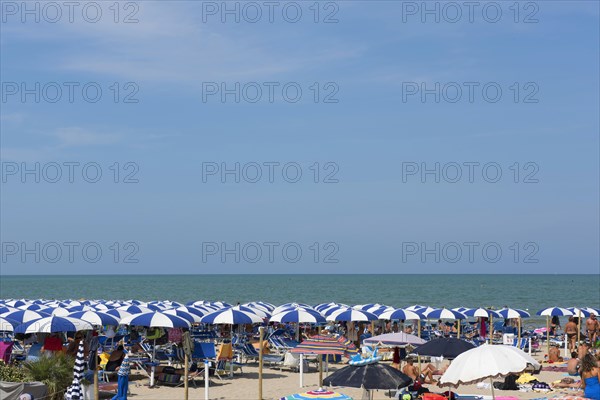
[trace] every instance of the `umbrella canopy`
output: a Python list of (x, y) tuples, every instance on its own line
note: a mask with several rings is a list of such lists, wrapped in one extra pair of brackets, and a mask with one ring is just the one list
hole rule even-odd
[(498, 311), (498, 313), (504, 318), (529, 318), (530, 314), (526, 311), (520, 309), (504, 308)]
[(384, 312), (379, 314), (379, 318), (383, 320), (417, 320), (424, 319), (424, 316), (415, 311), (408, 310), (400, 308), (393, 310)]
[(111, 325), (115, 326), (119, 324), (119, 319), (111, 315), (105, 313), (93, 311), (80, 311), (76, 312), (73, 312), (68, 315), (69, 317), (76, 318), (86, 321), (95, 326)]
[(137, 315), (132, 315), (121, 320), (120, 325), (138, 326), (156, 328), (190, 328), (190, 323), (186, 320), (175, 315), (172, 315), (159, 312), (151, 312)]
[(44, 333), (67, 332), (75, 332), (83, 330), (93, 330), (93, 326), (88, 322), (76, 318), (52, 316), (31, 321), (20, 325), (15, 328), (14, 332), (26, 334), (33, 333)]
[(571, 307), (570, 307), (566, 309), (573, 313), (574, 316), (576, 316), (580, 315), (585, 317), (589, 317), (591, 314), (591, 312), (583, 308)]
[(270, 318), (270, 322), (289, 323), (326, 323), (326, 319), (319, 312), (314, 310), (297, 307), (297, 308), (282, 312), (274, 315)]
[(460, 354), (450, 365), (439, 381), (439, 386), (448, 386), (457, 387), (461, 385), (473, 384), (488, 379), (502, 377), (511, 373), (520, 373), (526, 369), (529, 364), (539, 368), (539, 363), (526, 353), (513, 346), (484, 344)]
[(106, 314), (111, 315), (118, 319), (119, 320), (121, 320), (132, 315), (134, 315), (133, 314), (124, 310), (116, 309), (110, 309), (105, 312)]
[(416, 348), (413, 353), (420, 355), (422, 355), (448, 358), (452, 359), (465, 352), (476, 347), (473, 344), (456, 338), (441, 338), (432, 340)]
[(130, 305), (128, 306), (123, 306), (116, 309), (119, 310), (125, 311), (133, 315), (147, 313), (155, 311), (151, 309), (150, 308), (138, 305)]
[(229, 308), (212, 312), (208, 314), (201, 318), (201, 323), (216, 324), (227, 324), (231, 325), (238, 324), (247, 324), (262, 323), (263, 319), (256, 314), (234, 309)]
[(362, 311), (353, 309), (342, 309), (334, 311), (325, 318), (329, 321), (345, 321), (349, 322), (370, 321), (375, 321), (379, 319), (377, 315), (370, 313), (366, 311)]
[(65, 395), (65, 399), (70, 400), (83, 400), (83, 391), (81, 381), (83, 379), (84, 375), (85, 362), (84, 357), (84, 347), (83, 340), (81, 340), (78, 349), (76, 356), (74, 367), (74, 375), (72, 383), (68, 388)]
[(569, 310), (565, 308), (555, 307), (551, 307), (539, 311), (538, 310), (537, 315), (544, 316), (570, 316), (574, 314)]
[(414, 335), (408, 334), (403, 332), (394, 333), (384, 334), (372, 337), (364, 340), (364, 344), (379, 344), (391, 346), (400, 346), (408, 344), (413, 345), (421, 345), (427, 342), (426, 341)]
[(303, 341), (291, 350), (292, 353), (315, 354), (328, 355), (344, 355), (350, 358), (350, 354), (356, 354), (358, 351), (355, 345), (344, 337), (345, 336), (333, 337), (320, 335), (316, 335)]
[(442, 308), (440, 309), (434, 309), (424, 314), (427, 318), (448, 319), (466, 319), (466, 316), (462, 313), (448, 309)]
[(268, 311), (260, 309), (261, 308), (242, 306), (236, 306), (231, 309), (243, 311), (255, 314), (262, 318), (267, 318), (271, 316), (271, 313)]
[(301, 400), (318, 399), (341, 400), (352, 400), (352, 398), (344, 394), (338, 393), (320, 388), (320, 389), (303, 393), (299, 393), (280, 398), (280, 400)]
[(14, 331), (14, 327), (12, 323), (8, 320), (4, 318), (0, 317), (0, 331), (8, 332), (12, 332)]
[(379, 363), (375, 363), (359, 366), (350, 365), (338, 370), (323, 380), (324, 385), (351, 387), (362, 388), (369, 390), (381, 389), (386, 390), (397, 389), (409, 385), (412, 381), (412, 379), (400, 371), (388, 365)]
[(201, 316), (200, 316), (196, 314), (189, 313), (185, 311), (177, 309), (167, 309), (169, 310), (164, 310), (163, 313), (177, 316), (186, 320), (192, 324), (201, 322)]
[(483, 308), (474, 308), (472, 309), (467, 309), (461, 312), (463, 314), (466, 316), (471, 317), (483, 317), (487, 318), (492, 317), (497, 318), (501, 318), (502, 316), (496, 311), (491, 310)]
[(22, 324), (49, 316), (49, 314), (34, 311), (24, 310), (18, 310), (20, 311), (15, 311), (2, 314), (1, 316), (4, 318), (17, 323)]

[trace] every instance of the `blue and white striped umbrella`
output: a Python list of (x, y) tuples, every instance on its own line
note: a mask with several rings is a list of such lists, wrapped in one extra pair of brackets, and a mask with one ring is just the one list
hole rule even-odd
[(131, 305), (127, 306), (123, 306), (116, 309), (119, 310), (125, 311), (133, 315), (146, 313), (153, 312), (151, 309), (143, 306), (135, 305)]
[(25, 334), (34, 333), (44, 333), (67, 332), (75, 332), (85, 330), (93, 330), (93, 326), (88, 322), (76, 318), (66, 317), (50, 316), (25, 323), (20, 325), (15, 328), (15, 333), (21, 333)]
[(389, 306), (382, 305), (380, 306), (372, 307), (366, 310), (362, 310), (362, 311), (366, 311), (374, 314), (378, 316), (383, 313), (386, 312), (390, 311), (394, 311), (394, 308)]
[(17, 311), (19, 311), (19, 309), (14, 307), (6, 306), (0, 306), (0, 315), (1, 315), (12, 312)]
[(331, 302), (327, 303), (322, 303), (315, 306), (314, 309), (320, 312), (323, 312), (323, 310), (329, 309), (333, 307), (344, 308), (352, 308), (346, 304)]
[(4, 304), (8, 306), (18, 308), (22, 306), (26, 306), (32, 303), (29, 302), (24, 300), (9, 300), (4, 303)]
[(530, 314), (526, 311), (525, 310), (508, 308), (504, 308), (498, 311), (498, 312), (502, 317), (506, 319), (519, 318), (529, 318)]
[(351, 309), (351, 307), (340, 305), (334, 305), (318, 310), (320, 313), (326, 317), (330, 315), (334, 312), (341, 310), (346, 310)]
[(190, 306), (181, 306), (174, 309), (180, 311), (181, 311), (198, 316), (198, 317), (202, 317), (208, 313), (210, 313), (208, 311), (200, 309), (196, 307)]
[(159, 312), (147, 312), (149, 313), (136, 314), (123, 318), (120, 322), (121, 325), (137, 326), (155, 328), (190, 328), (191, 324), (186, 320), (175, 315), (172, 315)]
[(68, 316), (73, 318), (77, 318), (86, 321), (95, 326), (99, 326), (108, 325), (117, 326), (119, 323), (119, 319), (112, 315), (100, 312), (94, 311), (79, 311), (68, 314)]
[(80, 305), (74, 306), (67, 308), (67, 309), (69, 313), (79, 312), (86, 311), (97, 311), (95, 308), (89, 305), (82, 305), (84, 304)]
[(25, 310), (18, 310), (20, 311), (15, 311), (7, 313), (1, 314), (0, 315), (4, 318), (15, 322), (21, 324), (40, 319), (50, 315), (45, 313), (40, 312)]
[(4, 318), (0, 317), (0, 332), (13, 332), (14, 330), (14, 325), (8, 320)]
[(588, 317), (589, 317), (591, 313), (585, 309), (583, 308), (571, 307), (566, 308), (573, 313), (573, 316), (578, 316), (580, 315), (587, 318)]
[(284, 311), (295, 309), (299, 307), (301, 308), (312, 309), (310, 305), (302, 303), (286, 303), (275, 308), (272, 313), (273, 315), (278, 314)]
[(132, 315), (134, 315), (133, 314), (123, 310), (115, 309), (111, 309), (105, 312), (105, 313), (109, 315), (113, 316), (119, 320), (121, 320)]
[(491, 317), (498, 318), (502, 318), (502, 315), (496, 311), (483, 308), (471, 308), (473, 309), (468, 309), (462, 312), (461, 313), (469, 317), (483, 317), (487, 318)]
[(581, 309), (584, 310), (585, 310), (591, 314), (593, 314), (597, 316), (600, 315), (600, 309), (589, 307), (585, 307)]
[(65, 396), (65, 400), (83, 400), (83, 389), (81, 383), (81, 381), (84, 377), (85, 362), (84, 357), (84, 343), (81, 339), (76, 356), (74, 367), (74, 375), (72, 383), (67, 389)]
[(565, 308), (557, 307), (551, 307), (549, 308), (543, 309), (537, 312), (536, 314), (542, 316), (570, 316), (574, 314), (569, 310)]
[(270, 319), (270, 322), (289, 323), (326, 323), (326, 319), (318, 311), (314, 310), (298, 307), (295, 309), (281, 312), (281, 313), (273, 315)]
[(170, 309), (162, 311), (165, 314), (174, 315), (184, 319), (188, 321), (190, 324), (199, 323), (201, 319), (201, 317), (195, 314), (188, 313), (188, 312), (176, 309)]
[(255, 314), (239, 310), (235, 310), (231, 308), (216, 311), (208, 314), (201, 318), (201, 322), (209, 324), (227, 324), (231, 325), (238, 324), (247, 324), (262, 323), (263, 319)]
[(422, 315), (415, 311), (406, 310), (406, 309), (399, 308), (394, 310), (389, 311), (379, 314), (379, 318), (383, 320), (419, 320), (426, 318)]
[(51, 315), (55, 316), (59, 316), (63, 317), (68, 316), (70, 312), (67, 308), (61, 307), (55, 307), (55, 308), (44, 310), (41, 311), (46, 312), (51, 312)]
[(428, 313), (436, 309), (433, 308), (428, 306), (416, 305), (415, 305), (404, 308), (410, 311), (416, 311), (423, 315), (427, 316)]
[(424, 315), (428, 318), (443, 319), (466, 319), (466, 316), (462, 313), (448, 309), (441, 308), (439, 309), (434, 309)]
[(232, 309), (237, 310), (244, 311), (246, 312), (255, 314), (263, 319), (268, 318), (272, 315), (271, 314), (270, 312), (261, 310), (257, 308), (248, 307), (244, 306), (234, 306), (236, 307), (232, 307)]
[(39, 311), (44, 309), (47, 308), (44, 304), (26, 304), (28, 305), (19, 306), (18, 309), (23, 310), (35, 311)]
[(337, 321), (356, 322), (375, 321), (380, 318), (374, 314), (364, 311), (356, 310), (351, 308), (349, 309), (343, 309), (335, 311), (325, 318), (329, 321)]

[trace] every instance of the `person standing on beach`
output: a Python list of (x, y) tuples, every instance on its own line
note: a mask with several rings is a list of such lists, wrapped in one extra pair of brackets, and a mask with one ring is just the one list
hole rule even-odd
[(586, 329), (588, 338), (591, 344), (594, 345), (598, 336), (598, 332), (600, 331), (600, 322), (596, 319), (596, 315), (592, 312), (589, 317), (586, 321)]
[(565, 326), (564, 330), (567, 337), (570, 352), (574, 351), (576, 342), (577, 332), (577, 325), (574, 321), (574, 317), (570, 316), (572, 317), (569, 317), (569, 321)]

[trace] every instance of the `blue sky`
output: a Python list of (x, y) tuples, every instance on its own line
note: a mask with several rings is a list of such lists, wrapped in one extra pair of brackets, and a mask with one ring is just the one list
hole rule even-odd
[[(314, 23), (314, 2), (277, 2), (273, 22), (268, 21), (265, 7), (258, 23), (234, 22), (232, 16), (207, 14), (207, 9), (222, 2), (142, 1), (121, 4), (118, 24), (108, 3), (102, 3), (102, 16), (97, 23), (88, 23), (77, 9), (71, 24), (65, 15), (56, 23), (35, 19), (3, 4), (0, 62), (3, 93), (1, 119), (2, 193), (1, 198), (2, 274), (186, 273), (599, 273), (599, 5), (590, 1), (521, 2), (516, 23), (513, 2), (495, 2), (503, 14), (496, 24), (477, 7), (469, 23), (466, 7), (456, 24), (411, 9), (422, 2), (358, 1), (320, 2), (318, 23)], [(249, 175), (257, 163), (264, 175), (254, 184), (249, 176), (203, 175), (203, 166), (233, 167), (238, 163)], [(236, 104), (233, 96), (208, 95), (208, 85), (235, 87), (236, 82), (249, 90)], [(103, 91), (97, 103), (84, 100), (80, 88), (91, 82)], [(36, 103), (32, 94), (21, 98), (21, 84), (33, 89), (37, 81), (49, 91)], [(279, 10), (298, 4), (303, 13), (298, 23), (288, 23)], [(286, 85), (302, 89), (302, 98), (294, 103), (284, 100), (281, 88)], [(88, 163), (103, 176), (94, 184), (83, 179), (80, 167)], [(437, 162), (447, 175), (420, 177), (420, 167), (433, 168)], [(497, 103), (485, 100), (483, 86), (502, 89)], [(440, 96), (407, 93), (410, 87), (434, 89), (438, 83)], [(291, 173), (282, 178), (281, 169), (284, 164), (303, 173), (297, 183)], [(21, 170), (40, 164), (40, 183)], [(51, 103), (53, 81), (64, 89), (59, 101)], [(81, 254), (86, 243), (103, 252), (99, 257)], [(56, 163), (63, 174), (56, 184), (48, 181)], [(65, 82), (75, 82), (74, 101), (68, 102)], [(67, 180), (67, 163), (77, 163), (72, 184)], [(274, 82), (274, 100), (268, 102), (265, 82)], [(250, 103), (256, 85), (264, 89), (258, 102)], [(455, 184), (450, 181), (457, 164), (463, 175)], [(265, 164), (274, 166), (274, 181), (269, 183)], [(136, 88), (137, 104), (122, 101)], [(472, 183), (467, 180), (468, 164), (476, 168)], [(67, 255), (70, 242), (75, 242), (72, 262)], [(474, 85), (473, 101), (468, 101), (468, 84)], [(407, 168), (418, 165), (418, 173), (406, 176)], [(130, 12), (138, 23), (122, 23)], [(331, 12), (337, 23), (322, 23)], [(493, 173), (499, 169), (503, 175), (493, 184)], [(468, 243), (476, 243), (471, 263)], [(119, 88), (118, 102), (114, 102), (115, 82)], [(456, 87), (464, 91), (455, 103)], [(316, 81), (319, 88), (318, 102), (314, 100)], [(303, 255), (294, 263), (297, 248)], [(324, 183), (326, 176), (339, 182)]]

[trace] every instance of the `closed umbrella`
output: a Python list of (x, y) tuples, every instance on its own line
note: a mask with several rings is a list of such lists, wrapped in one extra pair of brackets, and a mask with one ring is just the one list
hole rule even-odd
[(130, 370), (129, 354), (127, 351), (123, 360), (119, 368), (118, 374), (118, 383), (117, 394), (110, 400), (127, 400), (128, 386), (128, 382)]
[(84, 357), (84, 345), (82, 339), (79, 344), (74, 366), (74, 375), (72, 383), (68, 388), (65, 395), (65, 399), (70, 400), (83, 400), (83, 391), (81, 381), (84, 375), (85, 362)]
[(440, 379), (438, 385), (456, 387), (460, 385), (468, 385), (490, 379), (493, 399), (495, 397), (492, 379), (502, 377), (512, 373), (517, 374), (523, 372), (530, 364), (536, 368), (541, 365), (530, 356), (514, 346), (500, 345), (494, 346), (485, 344), (467, 351), (461, 354), (451, 363), (446, 371)]

